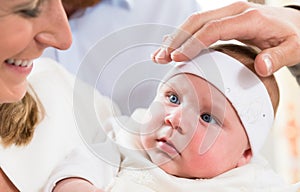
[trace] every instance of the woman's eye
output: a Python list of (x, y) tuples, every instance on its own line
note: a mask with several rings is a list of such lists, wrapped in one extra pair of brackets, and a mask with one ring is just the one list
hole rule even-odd
[(205, 113), (201, 115), (201, 119), (207, 123), (209, 123), (218, 124), (216, 120), (209, 114), (207, 113)]
[(20, 11), (20, 13), (24, 15), (24, 16), (31, 17), (37, 17), (39, 15), (40, 11), (41, 10), (37, 7), (38, 8), (30, 9), (25, 9)]
[(40, 0), (36, 2), (34, 3), (36, 4), (29, 4), (28, 7), (25, 7), (22, 9), (17, 10), (17, 12), (21, 14), (26, 17), (35, 18), (33, 17), (38, 17), (41, 12), (42, 5), (44, 1)]
[(172, 103), (176, 104), (180, 104), (180, 102), (177, 96), (173, 94), (172, 94), (170, 95), (169, 96), (169, 101)]

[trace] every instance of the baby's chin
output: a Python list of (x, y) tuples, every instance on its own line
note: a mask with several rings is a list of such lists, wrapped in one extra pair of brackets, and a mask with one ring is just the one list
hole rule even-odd
[(168, 165), (168, 163), (164, 163), (166, 164), (161, 164), (159, 167), (165, 172), (176, 177), (184, 178), (189, 179), (210, 179), (222, 174), (226, 172), (227, 171), (219, 171), (213, 170), (215, 171), (201, 172), (194, 172), (194, 168), (190, 173), (189, 171), (184, 169), (182, 166), (178, 167), (178, 168), (171, 165)]

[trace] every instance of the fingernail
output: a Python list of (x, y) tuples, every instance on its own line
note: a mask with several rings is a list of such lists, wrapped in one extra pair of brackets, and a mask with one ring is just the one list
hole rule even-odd
[(273, 67), (270, 55), (268, 54), (264, 54), (262, 58), (264, 63), (265, 63), (266, 71), (267, 69), (267, 74), (268, 76), (272, 74), (273, 68)]
[(161, 48), (161, 49), (156, 56), (156, 59), (164, 59), (166, 56), (166, 50), (163, 48)]
[(153, 62), (156, 62), (155, 58), (155, 54), (151, 54), (150, 57)]

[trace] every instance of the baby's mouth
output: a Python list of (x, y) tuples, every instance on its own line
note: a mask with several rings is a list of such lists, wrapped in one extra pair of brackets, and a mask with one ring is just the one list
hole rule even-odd
[(161, 138), (156, 140), (160, 145), (161, 143), (162, 148), (165, 149), (167, 150), (165, 151), (172, 153), (176, 152), (177, 154), (181, 155), (180, 151), (178, 150), (177, 149), (173, 143), (171, 143), (173, 142), (165, 138)]

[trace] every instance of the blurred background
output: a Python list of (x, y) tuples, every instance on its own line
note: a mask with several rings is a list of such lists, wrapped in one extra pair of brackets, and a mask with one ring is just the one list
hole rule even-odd
[[(274, 125), (272, 132), (263, 150), (264, 155), (278, 174), (279, 173), (288, 183), (295, 183), (296, 181), (300, 181), (300, 88), (295, 79), (290, 73), (288, 69), (285, 68), (275, 73), (275, 75), (278, 81), (281, 95), (280, 103)], [(198, 0), (203, 10), (208, 10), (224, 6), (236, 1), (233, 0)], [(282, 6), (291, 4), (300, 5), (300, 0), (253, 0), (250, 2), (254, 2), (274, 6)]]
[[(281, 96), (280, 104), (275, 123), (273, 131), (273, 140), (266, 149), (273, 150), (274, 155), (273, 158), (274, 159), (273, 163), (278, 173), (282, 175), (287, 181), (293, 183), (300, 180), (300, 113), (300, 88), (296, 81), (289, 72), (286, 68), (279, 71), (275, 74), (278, 80), (280, 88)], [(300, 0), (266, 0), (266, 4), (274, 6), (281, 6), (293, 4), (300, 5)]]

